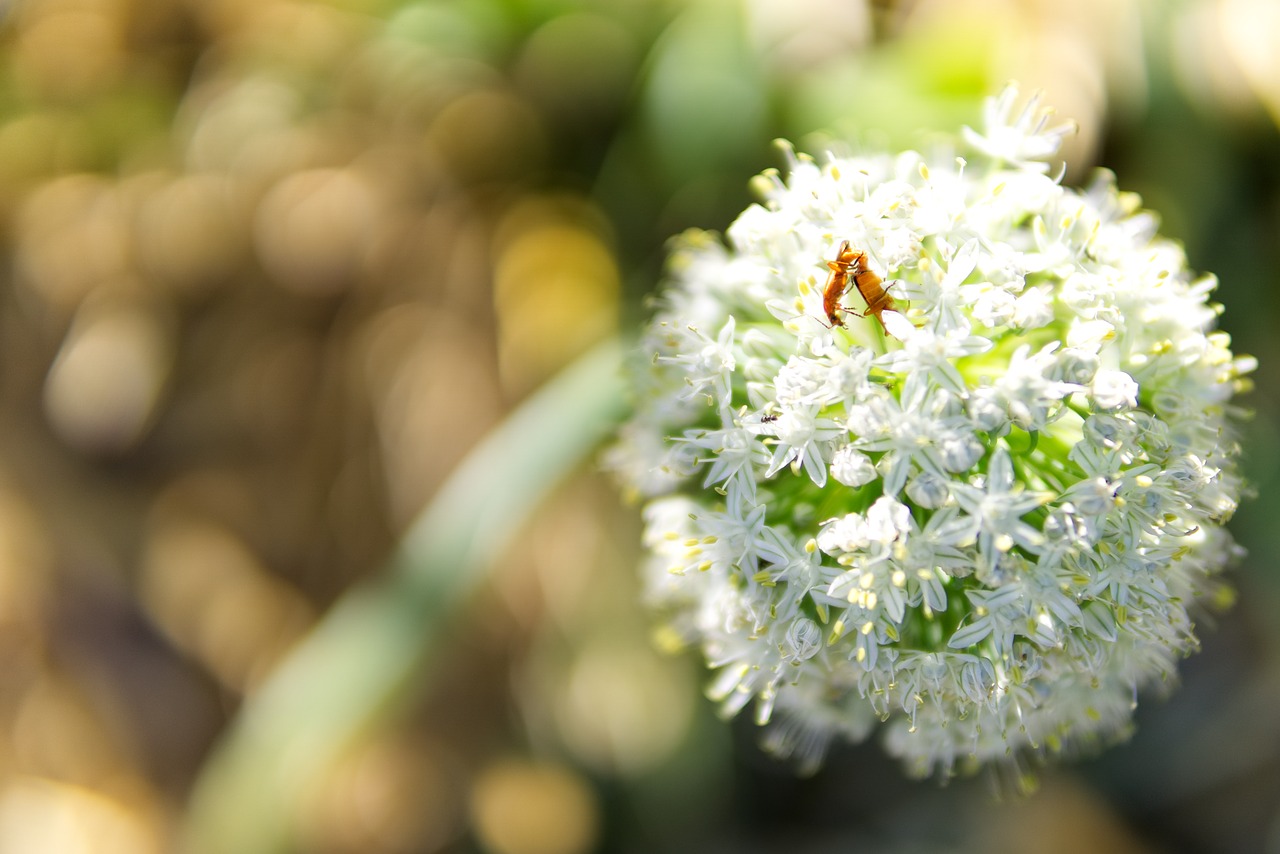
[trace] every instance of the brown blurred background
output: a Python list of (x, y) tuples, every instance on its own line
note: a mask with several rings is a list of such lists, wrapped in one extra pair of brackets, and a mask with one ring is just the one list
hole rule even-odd
[[(1067, 5), (1047, 0), (668, 0), (17, 0), (0, 4), (0, 742), (0, 852), (139, 854), (175, 850), (210, 752), (284, 654), (362, 579), (376, 578), (405, 530), (477, 438), (576, 356), (635, 323), (659, 276), (664, 239), (687, 226), (723, 228), (747, 202), (749, 176), (778, 162), (768, 142), (781, 134), (816, 152), (827, 137), (894, 146), (919, 143), (918, 130), (977, 122), (980, 98), (1015, 77), (1079, 123), (1068, 181), (1103, 163), (1158, 211), (1198, 268), (1217, 271), (1236, 349), (1260, 357), (1247, 466), (1258, 494), (1234, 526), (1252, 555), (1237, 573), (1241, 604), (1203, 635), (1206, 648), (1171, 701), (1143, 704), (1136, 740), (1098, 759), (1047, 773), (1042, 794), (1024, 804), (993, 806), (982, 783), (907, 783), (874, 745), (840, 751), (816, 778), (803, 780), (757, 753), (750, 724), (720, 725), (702, 699), (697, 657), (660, 655), (635, 592), (636, 517), (591, 470), (554, 493), (478, 598), (458, 613), (412, 695), (316, 782), (294, 825), (291, 849), (322, 854), (458, 851), (565, 854), (593, 851), (1280, 851), (1280, 641), (1276, 483), (1280, 204), (1280, 7), (1271, 0), (1090, 0)], [(519, 447), (492, 475), (495, 488), (521, 464)]]

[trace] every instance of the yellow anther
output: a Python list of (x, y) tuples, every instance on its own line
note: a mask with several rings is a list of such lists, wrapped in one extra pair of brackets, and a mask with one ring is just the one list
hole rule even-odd
[(845, 632), (845, 624), (843, 619), (838, 619), (834, 624), (827, 641), (827, 645), (832, 645), (838, 641), (843, 635)]

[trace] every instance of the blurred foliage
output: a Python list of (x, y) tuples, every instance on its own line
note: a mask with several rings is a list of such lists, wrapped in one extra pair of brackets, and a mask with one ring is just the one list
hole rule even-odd
[[(976, 121), (980, 96), (1015, 77), (1079, 123), (1068, 181), (1101, 162), (1161, 213), (1198, 268), (1216, 271), (1237, 349), (1260, 357), (1247, 452), (1257, 494), (1234, 525), (1251, 556), (1237, 573), (1240, 605), (1217, 626), (1204, 626), (1205, 652), (1187, 663), (1185, 687), (1168, 702), (1144, 704), (1135, 741), (1097, 760), (1049, 773), (1042, 795), (1024, 804), (992, 806), (977, 785), (906, 784), (873, 746), (846, 749), (812, 780), (760, 757), (750, 724), (718, 725), (698, 697), (698, 667), (655, 653), (630, 575), (638, 527), (600, 479), (585, 473), (546, 502), (480, 594), (445, 624), (442, 643), (411, 697), (321, 776), (294, 818), (295, 849), (323, 854), (473, 850), (510, 854), (609, 851), (1280, 851), (1280, 623), (1280, 542), (1271, 523), (1280, 450), (1276, 270), (1280, 268), (1280, 23), (1273, 0), (914, 0), (614, 0), (19, 0), (0, 8), (0, 453), (0, 852), (158, 852), (172, 849), (212, 747), (286, 653), (359, 581), (376, 576), (408, 526), (469, 448), (517, 402), (636, 313), (658, 279), (664, 239), (689, 226), (722, 228), (749, 202), (748, 177), (775, 162), (768, 142), (928, 145), (918, 131)], [(488, 477), (494, 490), (523, 465), (515, 443)]]

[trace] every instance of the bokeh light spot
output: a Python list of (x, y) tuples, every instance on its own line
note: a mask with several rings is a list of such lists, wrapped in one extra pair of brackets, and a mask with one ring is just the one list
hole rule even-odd
[(90, 305), (82, 309), (50, 370), (45, 387), (45, 410), (52, 428), (72, 447), (91, 453), (115, 453), (129, 449), (141, 440), (153, 419), (172, 366), (173, 353), (169, 336), (158, 317), (143, 308), (119, 306), (101, 310)]
[(471, 807), (476, 834), (487, 849), (495, 854), (581, 854), (592, 849), (598, 832), (599, 810), (594, 794), (585, 780), (567, 768), (516, 760), (505, 760), (494, 764), (482, 771), (472, 790)]

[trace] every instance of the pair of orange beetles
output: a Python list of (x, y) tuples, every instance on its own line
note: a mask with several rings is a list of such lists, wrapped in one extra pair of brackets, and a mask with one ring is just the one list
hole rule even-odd
[(882, 279), (868, 267), (866, 253), (852, 249), (846, 239), (841, 244), (835, 259), (826, 263), (831, 272), (823, 292), (823, 308), (831, 328), (846, 326), (838, 312), (849, 312), (853, 310), (839, 302), (848, 290), (850, 279), (868, 306), (859, 316), (874, 316), (888, 335), (882, 315), (882, 311), (899, 311), (893, 298), (884, 288)]

